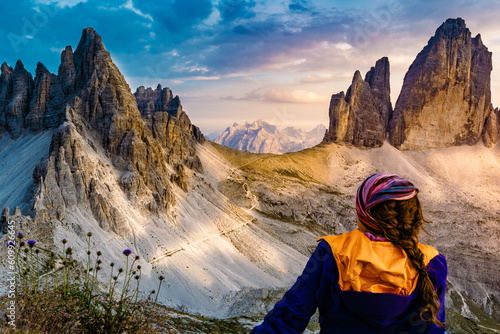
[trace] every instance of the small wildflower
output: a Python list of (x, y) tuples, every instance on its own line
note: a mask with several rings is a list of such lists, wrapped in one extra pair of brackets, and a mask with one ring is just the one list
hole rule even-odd
[(97, 264), (101, 264), (103, 262), (100, 260), (101, 259), (97, 260)]
[(72, 253), (72, 248), (70, 247), (68, 247), (65, 252), (67, 253), (65, 254), (71, 255)]
[(21, 247), (24, 247), (25, 246), (25, 242), (23, 240), (20, 244)]
[(114, 267), (115, 264), (112, 262), (110, 264), (111, 267)]
[(30, 240), (28, 241), (28, 245), (31, 249), (36, 243), (36, 241), (34, 240)]
[(136, 271), (132, 271), (132, 275), (135, 275), (136, 273)]
[(117, 276), (113, 276), (113, 280), (117, 281), (115, 280), (117, 280)]
[(132, 253), (130, 249), (125, 249), (123, 252), (124, 255), (128, 257), (131, 253)]
[(137, 265), (137, 269), (140, 270), (141, 269), (141, 265)]
[(122, 267), (121, 269), (120, 267), (118, 270), (119, 273), (122, 273), (123, 271)]
[(27, 257), (23, 257), (23, 259), (22, 257), (23, 261), (27, 261)]
[(157, 291), (153, 290), (152, 289), (151, 294), (155, 294), (156, 292)]
[(61, 243), (62, 242), (64, 244), (68, 243), (67, 242), (67, 239), (62, 239)]
[(39, 249), (36, 249), (35, 252), (37, 254), (39, 254)]
[(20, 231), (19, 233), (18, 231), (17, 236), (19, 239), (23, 239), (24, 237), (24, 236)]
[(26, 247), (23, 251), (26, 253), (30, 252), (29, 251), (28, 247), (27, 249)]
[(99, 266), (98, 266), (96, 267), (96, 271), (98, 271), (102, 268)]
[(160, 275), (159, 278), (160, 281), (164, 280), (166, 278), (162, 275)]
[(51, 252), (50, 256), (51, 258), (55, 257), (55, 253), (53, 252)]
[(134, 277), (137, 281), (138, 280), (140, 276), (139, 275), (135, 275)]
[(135, 258), (135, 260), (139, 260), (140, 258), (141, 257), (137, 255)]
[(92, 235), (91, 231), (90, 233), (89, 231), (87, 234), (87, 237), (91, 237)]
[(102, 252), (101, 251), (97, 251), (96, 255), (97, 253), (97, 256), (101, 256), (102, 254)]

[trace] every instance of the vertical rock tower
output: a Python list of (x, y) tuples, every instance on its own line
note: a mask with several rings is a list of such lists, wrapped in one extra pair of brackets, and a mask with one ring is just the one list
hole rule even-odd
[[(492, 67), (492, 54), (483, 43), (479, 34), (473, 38), (463, 19), (447, 19), (437, 30), (435, 34), (417, 56), (405, 76), (401, 92), (395, 106), (394, 113), (390, 125), (390, 143), (400, 149), (414, 149), (435, 148), (476, 143), (483, 134), (485, 124), (496, 127), (496, 122), (487, 120), (493, 116), (491, 104), (490, 79)], [(498, 131), (495, 129), (489, 129), (489, 133)], [(486, 141), (491, 141), (490, 135)], [(490, 147), (491, 143), (485, 141)]]
[(332, 96), (329, 109), (330, 124), (324, 138), (323, 142), (349, 143), (355, 146), (369, 148), (382, 146), (386, 136), (387, 126), (392, 113), (392, 106), (390, 100), (390, 77), (389, 62), (387, 57), (383, 57), (377, 61), (375, 67), (372, 67), (363, 80), (359, 71), (355, 72), (352, 83), (345, 95), (341, 92)]

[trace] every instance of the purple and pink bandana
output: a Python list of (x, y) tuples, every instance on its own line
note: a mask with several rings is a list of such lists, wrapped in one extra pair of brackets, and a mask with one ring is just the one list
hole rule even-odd
[(369, 177), (362, 183), (357, 192), (356, 199), (356, 205), (357, 217), (362, 224), (374, 232), (382, 234), (382, 230), (374, 219), (368, 214), (367, 209), (381, 202), (388, 200), (406, 200), (412, 198), (417, 194), (418, 190), (411, 182), (397, 175), (393, 174), (378, 173)]

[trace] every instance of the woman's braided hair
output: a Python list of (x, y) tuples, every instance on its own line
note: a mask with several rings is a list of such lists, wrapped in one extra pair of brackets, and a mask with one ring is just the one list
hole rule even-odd
[(430, 279), (424, 261), (424, 256), (422, 252), (418, 247), (419, 239), (418, 235), (423, 223), (428, 223), (424, 220), (420, 202), (416, 194), (414, 197), (406, 200), (387, 200), (379, 203), (368, 209), (370, 216), (374, 218), (383, 231), (384, 237), (396, 246), (404, 250), (419, 274), (419, 287), (417, 300), (422, 307), (420, 314), (422, 320), (431, 322), (443, 328), (444, 324), (437, 318), (440, 308), (439, 299), (435, 291), (433, 284)]

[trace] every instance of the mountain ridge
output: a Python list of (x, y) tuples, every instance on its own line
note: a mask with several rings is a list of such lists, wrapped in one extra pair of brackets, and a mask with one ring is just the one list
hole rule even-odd
[(296, 151), (310, 147), (319, 143), (324, 135), (326, 128), (320, 124), (310, 131), (306, 131), (289, 126), (281, 130), (275, 126), (259, 119), (253, 122), (248, 121), (241, 125), (235, 123), (224, 131), (214, 139), (214, 142), (244, 151), (256, 153), (274, 153), (279, 154)]

